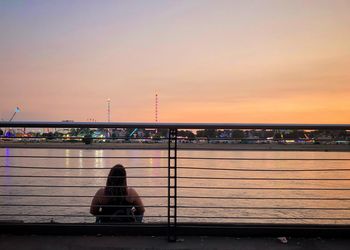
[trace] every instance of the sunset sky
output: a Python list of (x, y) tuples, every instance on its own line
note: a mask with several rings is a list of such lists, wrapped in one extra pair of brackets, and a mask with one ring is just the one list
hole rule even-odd
[(125, 1), (59, 0), (0, 0), (0, 120), (8, 120), (18, 106), (21, 110), (14, 120), (26, 120), (59, 121), (64, 120), (85, 121), (92, 119), (99, 121), (107, 121), (107, 99), (111, 98), (111, 122), (153, 122), (155, 115), (155, 93), (159, 95), (159, 122), (228, 122), (281, 123), (350, 123), (350, 0), (320, 0), (230, 1), (218, 0)]

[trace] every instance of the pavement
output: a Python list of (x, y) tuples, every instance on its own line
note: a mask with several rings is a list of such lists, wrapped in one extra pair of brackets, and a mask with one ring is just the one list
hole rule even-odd
[(137, 250), (148, 249), (146, 250), (169, 249), (173, 250), (198, 249), (206, 250), (213, 249), (258, 250), (265, 250), (269, 249), (274, 250), (328, 250), (333, 250), (350, 249), (350, 238), (346, 239), (342, 238), (329, 239), (317, 238), (268, 238), (244, 237), (240, 238), (234, 237), (191, 236), (179, 237), (177, 242), (168, 242), (166, 237), (162, 236), (66, 236), (29, 235), (0, 235), (0, 249), (9, 250), (15, 249), (38, 250), (46, 249), (55, 250), (117, 250), (122, 249), (127, 250), (132, 249)]

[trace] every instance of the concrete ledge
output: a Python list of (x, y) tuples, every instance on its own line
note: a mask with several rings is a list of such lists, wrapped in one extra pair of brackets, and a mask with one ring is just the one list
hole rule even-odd
[[(350, 225), (313, 225), (297, 224), (293, 225), (271, 224), (247, 224), (191, 223), (178, 223), (176, 231), (178, 236), (196, 236), (200, 235), (221, 236), (226, 236), (245, 237), (249, 236), (260, 237), (273, 237), (283, 235), (295, 237), (325, 237), (329, 238), (340, 237), (347, 238), (350, 234)], [(17, 234), (26, 235), (30, 234), (47, 235), (120, 235), (166, 236), (168, 232), (167, 224), (113, 224), (69, 224), (53, 223), (41, 224), (37, 223), (33, 224), (25, 223), (0, 223), (0, 234)]]
[(167, 242), (167, 238), (163, 236), (84, 236), (45, 236), (29, 235), (25, 236), (11, 235), (0, 235), (0, 249), (13, 250), (19, 250), (23, 249), (30, 250), (110, 250), (114, 249), (117, 250), (122, 249), (126, 250), (131, 249), (151, 249), (155, 250), (162, 249), (171, 249), (175, 250), (180, 249), (217, 249), (256, 250), (260, 249), (279, 250), (337, 250), (348, 250), (350, 245), (350, 239), (334, 239), (312, 238), (295, 238), (287, 237), (287, 242), (283, 243), (277, 237), (259, 238), (243, 237), (245, 238), (223, 237), (191, 236), (181, 237), (177, 242), (171, 243)]

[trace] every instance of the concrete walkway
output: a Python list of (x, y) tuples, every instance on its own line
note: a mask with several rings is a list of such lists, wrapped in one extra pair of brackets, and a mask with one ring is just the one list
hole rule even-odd
[(166, 237), (136, 236), (52, 236), (38, 236), (34, 235), (30, 236), (4, 235), (0, 235), (0, 249), (7, 250), (17, 249), (36, 250), (46, 249), (55, 250), (101, 250), (124, 249), (178, 249), (211, 249), (262, 250), (272, 249), (273, 250), (311, 250), (315, 249), (320, 250), (330, 250), (350, 249), (350, 239), (332, 239), (310, 238), (287, 238), (288, 243), (282, 243), (278, 238), (248, 238), (220, 237), (193, 236), (179, 237), (178, 242), (169, 243)]

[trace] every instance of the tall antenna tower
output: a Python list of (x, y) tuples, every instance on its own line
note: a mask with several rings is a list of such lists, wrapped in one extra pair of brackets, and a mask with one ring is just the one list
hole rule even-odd
[(157, 124), (158, 120), (158, 95), (156, 92), (155, 99), (155, 121)]
[(108, 97), (107, 102), (107, 108), (108, 122), (110, 122), (110, 100)]

